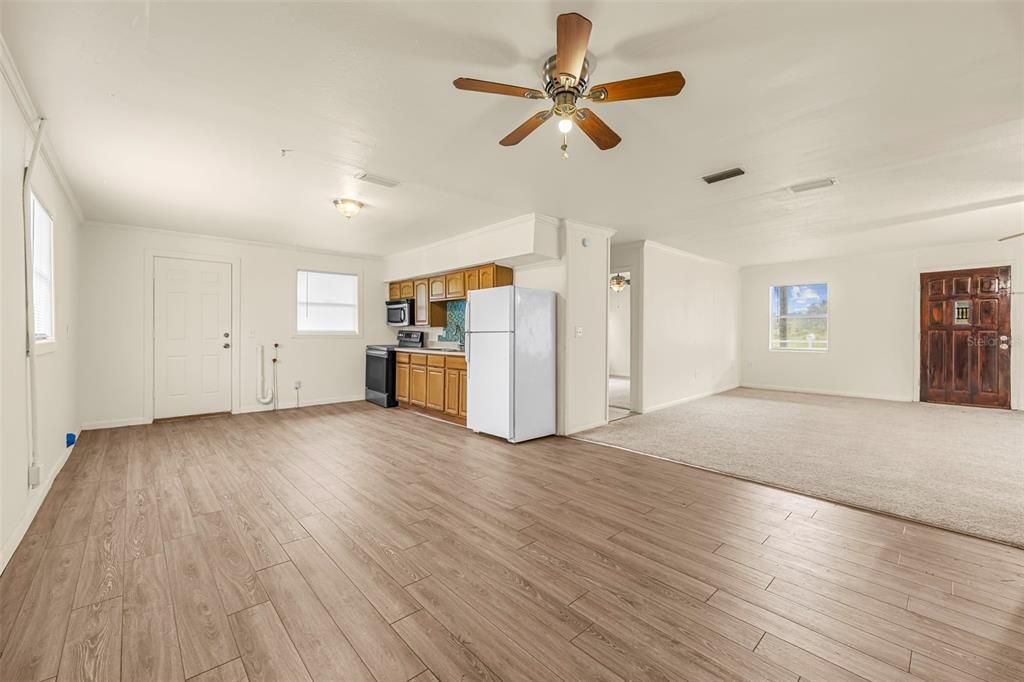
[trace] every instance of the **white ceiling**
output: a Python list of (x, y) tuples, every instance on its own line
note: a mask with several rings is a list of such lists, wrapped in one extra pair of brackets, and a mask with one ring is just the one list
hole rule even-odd
[[(616, 242), (646, 238), (742, 265), (938, 241), (984, 239), (1022, 230), (1024, 211), (1024, 3), (681, 3), (585, 2), (558, 7), (550, 3), (302, 3), (8, 2), (3, 6), (2, 31), (37, 106), (49, 120), (47, 133), (88, 219), (375, 254), (408, 248), (531, 211), (617, 228)], [(594, 105), (624, 140), (617, 149), (601, 153), (577, 131), (570, 134), (570, 161), (559, 159), (560, 138), (550, 122), (517, 147), (501, 148), (496, 142), (543, 105), (536, 102), (456, 91), (450, 81), (466, 76), (537, 87), (540, 62), (553, 52), (555, 15), (577, 9), (594, 21), (595, 83), (679, 68), (688, 84), (677, 98)], [(341, 195), (360, 197), (368, 207), (350, 222), (335, 213), (330, 200)], [(838, 177), (838, 186), (795, 197), (785, 186), (824, 176)], [(699, 176), (739, 164), (748, 175), (709, 187)], [(351, 179), (359, 168), (402, 181), (394, 190)]]

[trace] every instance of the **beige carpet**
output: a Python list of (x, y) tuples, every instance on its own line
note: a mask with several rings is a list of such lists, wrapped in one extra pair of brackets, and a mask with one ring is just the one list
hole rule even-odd
[(1024, 413), (1001, 410), (810, 395), (741, 388), (653, 413), (640, 415), (578, 434), (582, 438), (634, 450), (837, 501), (893, 514), (938, 526), (1024, 547)]

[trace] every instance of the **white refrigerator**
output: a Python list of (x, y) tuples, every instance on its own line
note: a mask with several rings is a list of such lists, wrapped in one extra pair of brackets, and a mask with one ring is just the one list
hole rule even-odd
[(514, 443), (554, 434), (556, 426), (556, 294), (552, 291), (510, 286), (470, 291), (468, 296), (465, 342), (468, 367), (468, 394), (467, 425), (471, 430), (504, 438)]

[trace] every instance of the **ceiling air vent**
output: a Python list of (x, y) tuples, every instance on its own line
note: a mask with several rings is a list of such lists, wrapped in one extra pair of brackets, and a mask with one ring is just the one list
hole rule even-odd
[(828, 177), (805, 182), (789, 186), (788, 189), (793, 193), (799, 193), (829, 187), (835, 185), (837, 182), (835, 178)]
[(703, 180), (708, 184), (712, 184), (736, 177), (744, 175), (745, 171), (741, 168), (737, 167), (705, 176), (703, 176)]
[(371, 174), (365, 171), (361, 171), (352, 176), (356, 179), (369, 183), (388, 188), (393, 188), (400, 184), (400, 181), (376, 175)]

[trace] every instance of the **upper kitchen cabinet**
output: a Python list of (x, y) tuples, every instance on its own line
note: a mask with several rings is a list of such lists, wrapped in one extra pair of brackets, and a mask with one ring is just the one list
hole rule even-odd
[(451, 299), (464, 298), (466, 294), (464, 275), (465, 274), (461, 271), (447, 273), (445, 276), (445, 290), (446, 298)]
[(478, 288), (483, 289), (511, 285), (513, 282), (513, 271), (509, 268), (492, 264), (488, 264), (478, 268)]
[[(513, 283), (513, 269), (492, 263), (463, 270), (452, 271), (423, 277), (418, 279), (393, 282), (389, 282), (389, 299), (416, 299), (416, 310), (415, 325), (437, 326), (427, 304), (467, 298), (468, 291), (509, 285)], [(438, 318), (439, 326), (444, 326), (446, 320)]]
[(431, 280), (427, 279), (414, 280), (414, 294), (415, 306), (414, 325), (419, 326), (444, 327), (447, 322), (447, 310), (444, 303), (436, 300), (432, 300), (430, 293)]
[(430, 300), (442, 300), (446, 299), (445, 276), (441, 275), (439, 276), (434, 276), (429, 278), (429, 296)]

